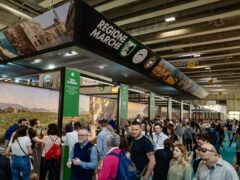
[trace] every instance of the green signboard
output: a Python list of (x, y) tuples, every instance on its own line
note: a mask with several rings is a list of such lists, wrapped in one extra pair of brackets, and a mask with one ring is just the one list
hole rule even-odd
[(64, 92), (64, 99), (63, 104), (64, 102), (63, 111), (63, 116), (66, 117), (75, 116), (79, 116), (79, 103), (80, 85), (80, 73), (77, 71), (72, 70), (70, 69), (66, 69), (65, 73)]
[(120, 84), (120, 90), (119, 105), (119, 114), (120, 119), (127, 119), (128, 117), (128, 85), (122, 84)]
[(155, 93), (150, 92), (149, 103), (149, 118), (151, 119), (155, 118)]

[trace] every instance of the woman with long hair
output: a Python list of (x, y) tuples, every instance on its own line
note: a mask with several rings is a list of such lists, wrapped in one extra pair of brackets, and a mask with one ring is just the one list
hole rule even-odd
[(147, 123), (145, 126), (145, 136), (148, 137), (151, 142), (153, 142), (153, 138), (152, 127), (151, 123)]
[(172, 126), (168, 126), (167, 129), (167, 131), (169, 139), (171, 139), (173, 143), (173, 144), (177, 144), (178, 143), (178, 139), (175, 133), (174, 134), (174, 130)]
[(120, 142), (119, 147), (125, 154), (129, 159), (130, 157), (130, 147), (128, 143), (128, 140), (123, 136), (120, 137)]
[(58, 160), (53, 160), (55, 159), (49, 160), (45, 159), (46, 154), (53, 146), (55, 144), (60, 146), (61, 142), (60, 134), (60, 130), (57, 124), (53, 123), (48, 125), (47, 136), (44, 136), (43, 139), (42, 150), (43, 148), (42, 155), (40, 165), (40, 175), (39, 180), (45, 180), (46, 178), (47, 172), (48, 174), (48, 178), (49, 180), (53, 180), (57, 179), (58, 172), (60, 169), (59, 170), (59, 165), (60, 159)]
[(185, 146), (181, 144), (175, 144), (173, 148), (173, 158), (170, 163), (170, 167), (168, 173), (168, 180), (191, 180), (192, 170), (191, 166), (188, 161), (187, 158), (187, 152)]
[(15, 180), (19, 180), (20, 174), (21, 171), (23, 180), (29, 180), (30, 178), (30, 174), (31, 168), (30, 159), (29, 155), (32, 154), (31, 141), (29, 137), (28, 135), (27, 137), (27, 131), (28, 127), (23, 125), (21, 125), (16, 131), (12, 139), (9, 144), (7, 149), (6, 152), (7, 155), (12, 155), (12, 179)]

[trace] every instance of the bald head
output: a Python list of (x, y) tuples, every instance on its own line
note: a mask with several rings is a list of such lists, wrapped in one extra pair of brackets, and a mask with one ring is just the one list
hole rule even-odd
[(199, 155), (205, 165), (210, 168), (214, 166), (214, 165), (219, 159), (220, 158), (215, 148), (212, 144), (208, 143), (204, 143), (199, 150)]

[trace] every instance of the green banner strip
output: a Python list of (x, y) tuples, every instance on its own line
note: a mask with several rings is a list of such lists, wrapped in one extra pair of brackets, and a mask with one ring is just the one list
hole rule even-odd
[(120, 119), (127, 119), (128, 117), (128, 85), (122, 84), (120, 84), (120, 94), (119, 105)]
[(64, 157), (63, 162), (63, 178), (61, 179), (66, 180), (70, 180), (71, 173), (71, 169), (69, 169), (66, 165), (68, 160), (69, 154), (69, 148), (68, 146), (64, 146), (64, 147), (63, 151), (64, 149), (63, 156), (64, 156), (63, 159)]
[(72, 70), (70, 69), (66, 69), (65, 73), (64, 92), (64, 100), (63, 113), (63, 117), (66, 117), (79, 116), (79, 103), (80, 85), (80, 73), (77, 71)]

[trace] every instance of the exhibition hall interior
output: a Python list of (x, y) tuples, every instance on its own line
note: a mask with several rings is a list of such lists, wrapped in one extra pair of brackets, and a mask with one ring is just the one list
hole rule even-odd
[(240, 64), (240, 0), (234, 0), (31, 0), (0, 0), (0, 177), (11, 180), (30, 180), (55, 180), (97, 179), (101, 180), (120, 179), (133, 180), (137, 179), (200, 180), (216, 178), (220, 180), (238, 180), (240, 172), (240, 88), (239, 74)]

